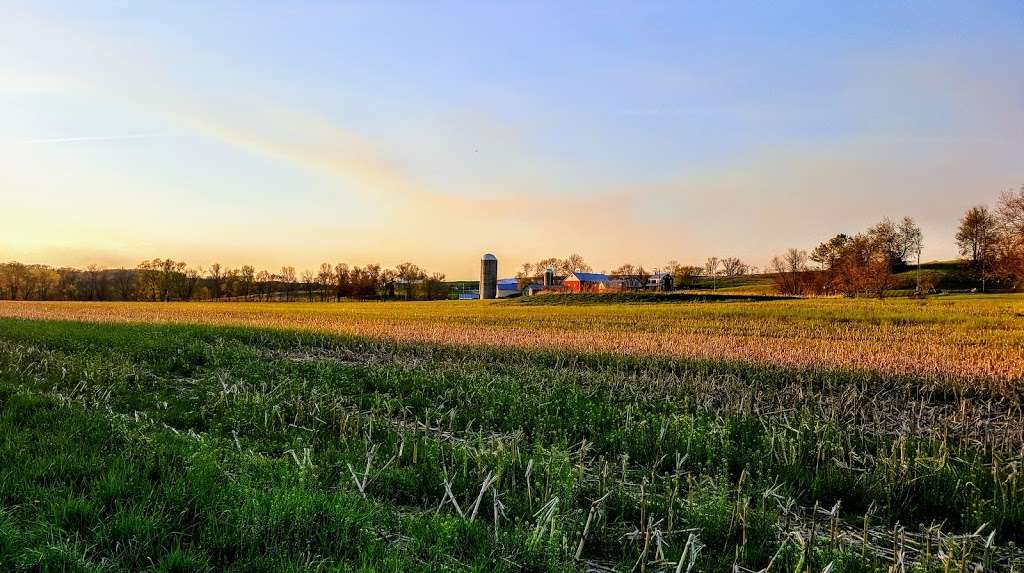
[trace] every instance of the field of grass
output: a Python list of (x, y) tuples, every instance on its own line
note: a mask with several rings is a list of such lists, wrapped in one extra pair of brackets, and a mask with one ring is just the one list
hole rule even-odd
[(1024, 519), (1022, 377), (1024, 370), (1024, 296), (959, 296), (926, 300), (787, 300), (640, 304), (530, 305), (510, 301), (308, 304), (0, 303), (0, 571), (437, 571), (824, 571), (925, 571), (1024, 570)]
[(768, 274), (757, 274), (732, 277), (693, 277), (685, 284), (680, 286), (686, 290), (712, 290), (716, 292), (770, 295), (776, 293), (774, 277)]

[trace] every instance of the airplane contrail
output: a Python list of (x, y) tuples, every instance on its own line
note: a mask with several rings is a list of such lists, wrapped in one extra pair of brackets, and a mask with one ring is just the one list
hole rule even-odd
[(103, 136), (86, 136), (38, 139), (28, 140), (27, 143), (70, 143), (92, 141), (131, 140), (132, 139), (143, 139), (167, 137), (171, 137), (175, 135), (170, 133), (146, 133), (142, 134), (111, 135)]

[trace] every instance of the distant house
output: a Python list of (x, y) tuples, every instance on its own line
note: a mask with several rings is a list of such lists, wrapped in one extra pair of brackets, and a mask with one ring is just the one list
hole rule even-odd
[(668, 291), (673, 289), (673, 277), (671, 274), (663, 272), (656, 272), (649, 277), (647, 283), (647, 288), (662, 291)]
[(600, 273), (572, 272), (562, 282), (562, 284), (568, 292), (573, 292), (577, 293), (584, 292), (594, 292), (607, 289), (612, 285), (608, 276)]
[(609, 279), (608, 284), (601, 287), (599, 290), (613, 290), (617, 291), (626, 290), (641, 290), (644, 286), (643, 282), (639, 277), (625, 276), (621, 276), (621, 277)]

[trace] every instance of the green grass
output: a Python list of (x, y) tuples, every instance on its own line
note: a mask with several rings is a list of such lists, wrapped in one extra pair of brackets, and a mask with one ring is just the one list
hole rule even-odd
[(693, 277), (684, 284), (676, 286), (688, 290), (707, 290), (724, 291), (730, 293), (771, 294), (776, 292), (773, 275), (768, 274), (756, 274), (731, 277)]
[[(1018, 484), (1020, 442), (1016, 436), (980, 417), (966, 429), (933, 421), (950, 408), (987, 406), (990, 419), (1014, 415), (1014, 405), (981, 389), (972, 395), (946, 392), (931, 379), (887, 377), (867, 371), (806, 370), (733, 362), (400, 343), (281, 330), (187, 325), (119, 325), (1, 319), (0, 329), (0, 569), (21, 571), (188, 571), (423, 570), (530, 571), (575, 570), (582, 539), (581, 559), (623, 569), (674, 570), (691, 534), (703, 545), (693, 569), (720, 572), (736, 563), (754, 570), (795, 571), (833, 563), (833, 571), (886, 570), (875, 549), (830, 539), (830, 530), (860, 531), (866, 513), (877, 538), (898, 525), (916, 533), (937, 522), (947, 534), (985, 530), (969, 547), (971, 561), (993, 558), (980, 546), (990, 530), (1003, 557), (1007, 541), (1024, 542), (1024, 488)], [(832, 507), (841, 507), (832, 517), (811, 517), (813, 506)], [(811, 549), (795, 536), (812, 528), (819, 539)], [(977, 445), (972, 429), (988, 431), (985, 447)], [(498, 479), (480, 496), (488, 475)], [(944, 565), (924, 560), (936, 572)]]

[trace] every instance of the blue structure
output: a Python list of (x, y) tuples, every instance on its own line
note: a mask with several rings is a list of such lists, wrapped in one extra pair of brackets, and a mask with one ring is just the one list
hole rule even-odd
[(501, 279), (497, 281), (497, 298), (503, 298), (518, 295), (522, 293), (522, 289), (520, 289), (518, 279), (512, 278), (507, 278), (505, 279)]

